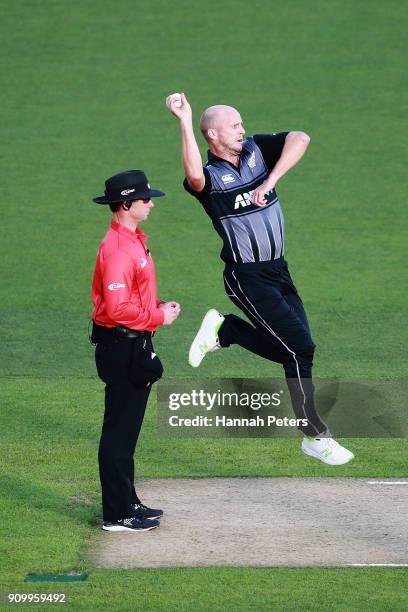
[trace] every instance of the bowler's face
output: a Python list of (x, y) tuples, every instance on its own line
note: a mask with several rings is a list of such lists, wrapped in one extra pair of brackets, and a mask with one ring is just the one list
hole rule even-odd
[(245, 132), (240, 114), (234, 108), (223, 113), (223, 116), (216, 129), (218, 145), (224, 149), (234, 154), (240, 154), (242, 150)]
[(142, 200), (137, 200), (133, 201), (132, 205), (129, 211), (131, 217), (135, 222), (140, 223), (144, 221), (149, 217), (150, 211), (154, 206), (153, 200), (146, 200), (148, 201)]

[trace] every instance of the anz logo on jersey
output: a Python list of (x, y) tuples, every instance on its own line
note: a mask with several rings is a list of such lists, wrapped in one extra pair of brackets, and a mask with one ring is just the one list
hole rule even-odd
[[(236, 196), (234, 207), (235, 211), (241, 207), (245, 207), (252, 204), (251, 198), (254, 191), (255, 190), (251, 190), (251, 191), (240, 194)], [(266, 204), (275, 203), (277, 200), (276, 194), (273, 189), (271, 191), (267, 192), (264, 196), (266, 200)]]
[(236, 196), (234, 208), (236, 210), (240, 208), (241, 207), (245, 207), (251, 205), (251, 198), (254, 190), (251, 190), (251, 191), (243, 193), (244, 194), (239, 194)]

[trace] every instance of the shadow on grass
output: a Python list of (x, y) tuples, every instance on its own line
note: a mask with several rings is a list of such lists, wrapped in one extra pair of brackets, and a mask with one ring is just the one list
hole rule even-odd
[[(16, 431), (21, 440), (21, 432), (25, 430), (30, 432), (30, 437), (46, 438), (50, 442), (55, 443), (56, 440), (66, 439), (67, 441), (78, 440), (84, 440), (90, 443), (98, 442), (103, 418), (103, 394), (99, 397), (88, 399), (89, 410), (69, 409), (70, 398), (57, 399), (52, 409), (55, 413), (45, 410), (42, 403), (34, 404), (24, 403), (19, 411), (9, 412), (13, 427), (7, 432), (7, 440), (10, 436), (10, 431)], [(60, 406), (60, 411), (56, 412)]]
[(101, 517), (99, 500), (96, 493), (90, 494), (67, 495), (59, 493), (50, 487), (26, 481), (3, 473), (0, 477), (0, 489), (2, 493), (3, 504), (8, 498), (17, 509), (20, 506), (29, 508), (35, 510), (58, 513), (59, 515), (64, 514), (71, 519), (82, 525), (95, 526), (99, 524)]

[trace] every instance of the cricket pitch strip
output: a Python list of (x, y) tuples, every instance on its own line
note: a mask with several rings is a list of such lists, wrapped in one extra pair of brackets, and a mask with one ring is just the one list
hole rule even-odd
[(201, 567), (212, 566), (267, 567), (358, 566), (408, 566), (408, 479), (330, 478), (241, 478), (161, 479), (142, 480), (138, 482), (138, 493), (146, 505), (163, 508), (165, 514), (158, 529), (146, 532), (101, 533), (90, 556), (96, 567), (119, 568)]

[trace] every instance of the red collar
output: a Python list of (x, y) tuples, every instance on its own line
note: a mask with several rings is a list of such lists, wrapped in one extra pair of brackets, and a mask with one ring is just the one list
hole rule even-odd
[(112, 220), (111, 224), (111, 228), (122, 235), (127, 237), (134, 242), (138, 240), (144, 242), (149, 238), (138, 226), (135, 231), (130, 230), (130, 229), (114, 220)]

